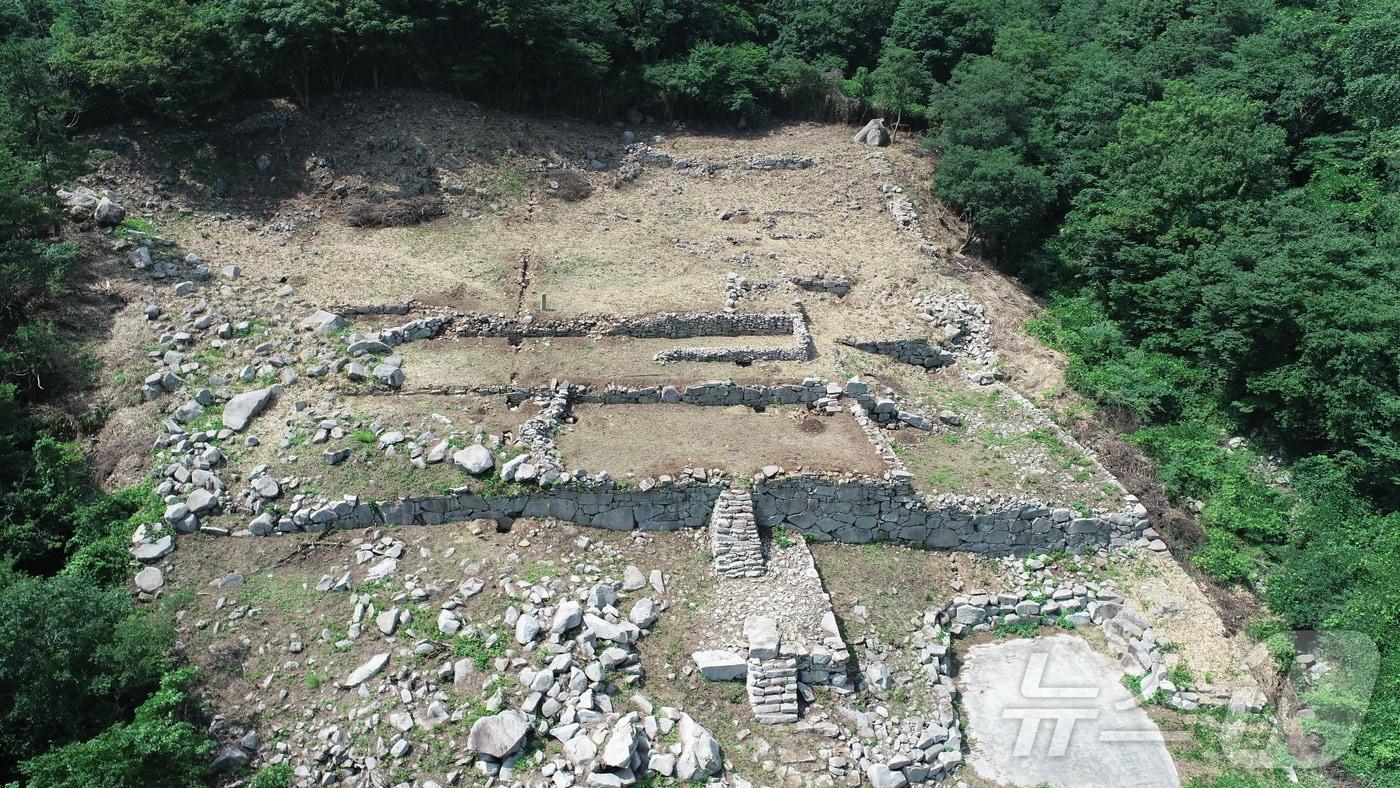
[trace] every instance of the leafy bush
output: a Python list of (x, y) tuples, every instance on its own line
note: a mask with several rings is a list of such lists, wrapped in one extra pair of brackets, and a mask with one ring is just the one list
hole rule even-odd
[(261, 768), (248, 783), (248, 788), (290, 788), (295, 778), (294, 770), (290, 763), (285, 762)]
[(0, 279), (6, 286), (0, 289), (0, 321), (9, 322), (20, 317), (27, 306), (42, 299), (51, 298), (63, 292), (65, 284), (77, 263), (77, 246), (71, 242), (51, 243), (29, 239), (18, 239), (0, 242)]
[(80, 507), (73, 513), (74, 531), (66, 546), (69, 556), (62, 570), (63, 574), (79, 577), (100, 587), (110, 587), (125, 584), (129, 573), (130, 537), (139, 525), (159, 521), (164, 509), (164, 502), (148, 484), (126, 488), (110, 495), (101, 492), (95, 501)]
[(0, 379), (13, 384), (20, 399), (32, 403), (87, 387), (95, 380), (97, 362), (87, 350), (78, 348), (50, 322), (35, 321), (22, 324), (8, 337), (0, 338)]
[(137, 708), (133, 722), (115, 724), (91, 739), (65, 745), (20, 765), (30, 788), (127, 788), (131, 786), (150, 788), (190, 788), (207, 784), (209, 778), (207, 763), (215, 745), (189, 722), (194, 706), (187, 690), (194, 676), (193, 669), (187, 668), (165, 674), (160, 681), (160, 689)]
[(9, 473), (0, 470), (0, 478), (14, 473), (13, 481), (0, 489), (0, 553), (17, 557), (25, 566), (43, 566), (55, 562), (72, 536), (75, 510), (92, 502), (98, 493), (88, 480), (89, 467), (86, 456), (74, 445), (45, 436), (36, 440), (29, 455), (27, 467), (9, 469)]
[(126, 716), (157, 687), (166, 662), (165, 651), (174, 639), (168, 623), (135, 609), (125, 588), (101, 589), (77, 575), (61, 574), (51, 578), (34, 577), (3, 568), (0, 574), (0, 754), (11, 763), (39, 755), (51, 746), (94, 734)]
[(685, 58), (667, 61), (645, 68), (646, 79), (673, 110), (685, 114), (694, 112), (729, 116), (750, 120), (761, 120), (767, 117), (766, 101), (774, 92), (770, 55), (765, 48), (753, 43), (726, 45), (702, 42), (690, 50)]
[(1256, 562), (1251, 559), (1251, 552), (1239, 537), (1229, 531), (1207, 528), (1208, 541), (1196, 553), (1191, 556), (1191, 560), (1210, 578), (1223, 583), (1241, 583), (1251, 580), (1257, 571)]

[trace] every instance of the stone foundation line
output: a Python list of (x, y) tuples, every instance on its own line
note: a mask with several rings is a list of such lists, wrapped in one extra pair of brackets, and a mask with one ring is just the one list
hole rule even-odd
[(1169, 656), (1166, 639), (1158, 637), (1148, 619), (1132, 608), (1111, 586), (1091, 583), (1057, 586), (1042, 593), (1019, 590), (997, 593), (974, 591), (927, 610), (918, 620), (910, 642), (917, 648), (924, 678), (939, 694), (938, 708), (924, 719), (926, 726), (915, 745), (879, 740), (865, 754), (861, 766), (874, 784), (941, 785), (950, 779), (965, 755), (955, 704), (958, 696), (951, 655), (952, 640), (1019, 622), (1075, 628), (1097, 625), (1126, 674), (1140, 679), (1139, 700), (1149, 702), (1161, 692), (1168, 706), (1187, 711), (1204, 706), (1226, 706), (1231, 713), (1257, 713), (1264, 708), (1264, 697), (1257, 691), (1227, 692), (1208, 687), (1179, 687), (1167, 678)]
[[(1035, 551), (1076, 550), (1123, 546), (1138, 540), (1147, 525), (1145, 509), (1135, 502), (1130, 511), (1081, 517), (1067, 508), (1052, 509), (1037, 501), (992, 502), (981, 499), (923, 495), (911, 487), (907, 471), (883, 442), (881, 431), (862, 418), (861, 393), (855, 380), (842, 387), (807, 378), (800, 386), (772, 387), (764, 391), (838, 412), (840, 397), (854, 391), (851, 412), (890, 466), (882, 480), (853, 474), (784, 476), (780, 468), (764, 469), (751, 494), (758, 526), (786, 526), (816, 539), (860, 543), (878, 540), (931, 549), (954, 549), (993, 554), (1024, 554)], [(417, 496), (371, 503), (350, 495), (337, 502), (306, 503), (287, 513), (264, 509), (242, 530), (191, 523), (186, 511), (175, 505), (165, 519), (173, 528), (219, 535), (261, 535), (388, 524), (432, 524), (485, 518), (503, 522), (519, 517), (547, 517), (616, 530), (667, 530), (707, 525), (722, 490), (708, 479), (706, 484), (644, 480), (636, 490), (620, 489), (601, 473), (590, 479), (584, 472), (566, 475), (553, 435), (579, 392), (566, 381), (537, 392), (543, 410), (521, 427), (515, 444), (526, 451), (500, 466), (501, 481), (530, 484), (499, 495), (481, 495), (465, 487), (446, 495)], [(735, 404), (746, 400), (749, 391), (725, 382), (686, 389), (691, 399), (713, 397), (713, 404)], [(208, 495), (188, 504), (188, 511), (215, 512), (224, 505), (218, 496)], [(656, 401), (682, 401), (680, 391), (655, 390)], [(267, 400), (270, 391), (254, 392)]]

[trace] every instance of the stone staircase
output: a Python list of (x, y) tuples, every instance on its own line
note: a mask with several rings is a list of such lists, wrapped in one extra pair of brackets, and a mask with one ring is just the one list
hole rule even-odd
[(757, 721), (761, 724), (775, 724), (795, 722), (799, 719), (798, 667), (796, 656), (781, 653), (782, 635), (778, 622), (773, 618), (762, 616), (751, 616), (745, 621), (744, 633), (748, 643), (747, 693)]
[(796, 659), (788, 655), (770, 659), (758, 659), (751, 656), (748, 662), (747, 691), (757, 722), (761, 724), (776, 724), (796, 722), (799, 718), (798, 672)]
[(755, 517), (752, 496), (748, 488), (730, 488), (722, 491), (716, 501), (709, 524), (711, 533), (711, 544), (715, 570), (721, 577), (738, 578), (754, 578), (764, 576), (765, 568), (761, 543)]

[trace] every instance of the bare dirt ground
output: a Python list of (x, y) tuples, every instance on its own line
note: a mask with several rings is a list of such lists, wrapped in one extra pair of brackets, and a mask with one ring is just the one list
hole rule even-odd
[(752, 476), (765, 465), (778, 465), (791, 472), (858, 472), (878, 476), (884, 466), (854, 420), (844, 413), (831, 416), (813, 416), (800, 407), (767, 408), (762, 414), (743, 406), (721, 408), (680, 405), (649, 406), (583, 406), (574, 409), (578, 423), (562, 430), (557, 440), (568, 466), (607, 471), (615, 478), (679, 475), (685, 468), (721, 469), (732, 475)]
[[(649, 164), (630, 181), (619, 130), (606, 126), (505, 114), (440, 94), (351, 95), (307, 113), (282, 103), (266, 107), (287, 117), (281, 130), (241, 133), (233, 125), (190, 134), (142, 127), (113, 128), (96, 135), (95, 146), (111, 153), (89, 181), (116, 190), (146, 227), (118, 231), (137, 240), (149, 229), (180, 254), (197, 254), (214, 272), (238, 264), (240, 279), (217, 278), (189, 303), (175, 301), (169, 283), (133, 277), (122, 248), (107, 252), (83, 238), (97, 259), (81, 319), (105, 368), (97, 396), (113, 413), (93, 447), (100, 479), (113, 488), (147, 478), (158, 425), (186, 396), (141, 403), (137, 390), (162, 353), (142, 315), (146, 302), (293, 322), (320, 308), (416, 300), (415, 316), (472, 311), (547, 319), (602, 312), (627, 315), (722, 309), (730, 271), (746, 279), (740, 312), (789, 312), (802, 299), (818, 355), (808, 362), (658, 364), (657, 351), (682, 346), (786, 346), (790, 337), (707, 338), (673, 341), (602, 338), (509, 341), (446, 336), (398, 347), (409, 390), (546, 385), (557, 379), (590, 386), (794, 382), (813, 375), (837, 382), (855, 375), (930, 415), (953, 410), (962, 424), (889, 433), (923, 491), (972, 495), (1014, 494), (1085, 510), (1120, 506), (1123, 492), (1093, 456), (1022, 403), (967, 380), (958, 364), (934, 374), (838, 344), (840, 337), (922, 336), (928, 331), (911, 302), (920, 294), (963, 294), (986, 306), (997, 369), (1012, 389), (1058, 412), (1081, 412), (1079, 401), (1064, 390), (1063, 360), (1024, 332), (1039, 306), (1024, 289), (976, 258), (943, 261), (923, 254), (887, 211), (881, 185), (898, 184), (914, 201), (929, 239), (948, 251), (960, 247), (966, 228), (927, 192), (935, 158), (906, 141), (878, 152), (849, 142), (850, 128), (796, 123), (745, 135), (704, 134), (670, 126), (636, 128), (639, 139), (672, 156), (725, 166), (682, 169)], [(180, 538), (158, 603), (179, 614), (188, 656), (205, 670), (205, 696), (219, 713), (255, 724), (271, 741), (311, 741), (330, 719), (350, 724), (356, 702), (334, 682), (382, 646), (377, 630), (346, 643), (352, 595), (313, 590), (323, 574), (363, 573), (350, 542), (358, 532), (273, 539)], [(633, 536), (521, 519), (509, 534), (481, 524), (387, 530), (408, 545), (400, 576), (446, 588), (465, 577), (617, 576), (628, 562), (667, 573), (662, 620), (640, 649), (648, 698), (683, 707), (718, 736), (736, 772), (766, 784), (794, 783), (784, 765), (823, 774), (826, 742), (796, 729), (755, 725), (740, 686), (705, 683), (691, 669), (690, 652), (714, 645), (706, 609), (715, 599), (703, 534)], [(506, 442), (535, 406), (510, 407), (502, 395), (388, 395), (333, 375), (306, 381), (260, 418), (256, 447), (228, 442), (225, 480), (235, 489), (263, 464), (294, 493), (381, 498), (436, 491), (464, 482), (448, 463), (420, 468), (375, 446), (374, 433), (388, 428), (413, 436), (477, 430)], [(769, 463), (796, 469), (880, 473), (880, 459), (849, 417), (793, 419), (795, 408), (580, 407), (558, 440), (566, 464), (623, 478), (719, 467), (742, 477)], [(998, 565), (988, 558), (878, 546), (814, 544), (815, 564), (852, 646), (899, 644), (916, 615), (963, 589), (996, 586)], [(1171, 559), (1148, 558), (1124, 570), (1095, 564), (1085, 578), (1118, 571), (1120, 586), (1179, 648), (1184, 664), (1221, 687), (1247, 683), (1234, 630), (1253, 611), (1235, 595), (1200, 585)], [(350, 204), (424, 196), (441, 200), (444, 216), (419, 226), (366, 229), (346, 225)], [(327, 467), (300, 404), (333, 403), (346, 430), (369, 433), (344, 464)], [(1150, 474), (1112, 431), (1079, 423), (1075, 434), (1137, 493)], [(460, 760), (465, 730), (436, 730), (395, 778), (447, 775)], [(511, 600), (493, 587), (465, 605), (464, 618), (496, 626)], [(752, 171), (741, 165), (755, 153), (811, 157), (814, 166), (792, 171)], [(789, 279), (820, 274), (852, 283), (845, 298), (799, 290)], [(565, 166), (592, 189), (581, 201), (559, 200), (550, 184)], [(1155, 488), (1143, 503), (1189, 535), (1190, 521)], [(393, 641), (398, 646), (435, 637), (430, 614)], [(826, 719), (851, 699), (818, 694), (810, 718)], [(354, 331), (396, 325), (409, 317), (355, 317)], [(454, 705), (475, 706), (487, 679), (478, 675)], [(206, 364), (232, 361), (201, 345), (188, 356)], [(246, 576), (242, 584), (211, 586), (233, 570)], [(188, 390), (207, 384), (207, 369), (192, 374)]]

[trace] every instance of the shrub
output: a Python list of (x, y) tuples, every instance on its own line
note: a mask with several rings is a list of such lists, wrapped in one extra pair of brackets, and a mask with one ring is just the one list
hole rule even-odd
[(169, 673), (162, 677), (159, 690), (137, 708), (133, 722), (116, 724), (89, 740), (69, 744), (21, 764), (21, 770), (29, 778), (29, 788), (126, 788), (131, 785), (149, 788), (186, 788), (207, 784), (208, 774), (207, 763), (214, 746), (213, 742), (200, 734), (188, 720), (194, 710), (187, 690), (195, 672), (188, 668)]
[(290, 763), (286, 762), (265, 767), (258, 771), (248, 783), (248, 788), (289, 788), (292, 784), (295, 777), (294, 770)]
[(60, 333), (54, 324), (44, 321), (32, 321), (20, 326), (0, 344), (0, 380), (12, 382), (21, 401), (34, 402), (53, 397), (61, 393), (90, 386), (94, 382), (98, 366), (96, 360), (86, 349), (81, 349)]
[(694, 112), (724, 115), (753, 121), (766, 119), (767, 113), (764, 101), (773, 91), (773, 77), (769, 53), (764, 47), (748, 42), (730, 45), (701, 42), (691, 49), (685, 57), (662, 62), (646, 68), (645, 79), (659, 91), (674, 112), (685, 113)]
[(1219, 529), (1207, 528), (1208, 541), (1190, 559), (1211, 578), (1219, 582), (1228, 583), (1239, 583), (1248, 581), (1252, 578), (1256, 570), (1255, 560), (1251, 557), (1252, 553), (1240, 539), (1232, 533)]
[(85, 455), (74, 445), (45, 436), (38, 439), (33, 446), (26, 465), (17, 469), (1, 469), (0, 474), (16, 476), (0, 493), (0, 553), (18, 557), (21, 564), (30, 567), (50, 566), (56, 563), (72, 533), (75, 511), (92, 501), (97, 492), (88, 481), (89, 466)]
[(165, 650), (173, 640), (173, 632), (165, 620), (135, 609), (128, 593), (122, 588), (102, 590), (80, 576), (64, 574), (42, 579), (0, 567), (0, 761), (12, 762), (37, 755), (50, 747), (95, 734), (130, 713), (157, 686), (166, 663)]
[(24, 308), (31, 303), (60, 294), (78, 258), (76, 245), (72, 243), (50, 243), (26, 239), (0, 242), (0, 279), (6, 286), (0, 289), (0, 317), (8, 321), (22, 314)]

